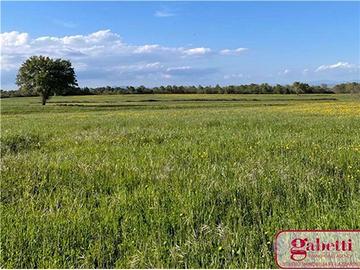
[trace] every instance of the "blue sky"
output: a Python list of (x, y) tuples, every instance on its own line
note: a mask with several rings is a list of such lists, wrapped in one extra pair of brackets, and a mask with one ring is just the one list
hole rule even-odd
[(144, 85), (149, 86), (175, 84), (196, 85), (259, 83), (291, 83), (296, 80), (308, 82), (360, 80), (360, 62), (359, 48), (360, 2), (1, 2), (2, 11), (1, 22), (1, 63), (2, 89), (15, 89), (15, 77), (20, 64), (31, 55), (42, 54), (71, 60), (75, 68), (80, 86), (127, 85)]

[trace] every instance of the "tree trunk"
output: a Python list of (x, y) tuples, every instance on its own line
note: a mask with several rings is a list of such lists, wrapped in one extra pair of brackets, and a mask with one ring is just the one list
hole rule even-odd
[(45, 95), (42, 95), (42, 105), (45, 105), (46, 103), (46, 99)]

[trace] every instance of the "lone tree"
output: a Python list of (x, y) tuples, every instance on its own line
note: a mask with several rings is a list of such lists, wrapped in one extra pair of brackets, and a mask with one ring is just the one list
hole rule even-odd
[(30, 94), (39, 94), (42, 98), (42, 105), (45, 105), (47, 100), (54, 94), (63, 94), (70, 89), (77, 86), (77, 82), (75, 73), (70, 61), (59, 59), (53, 59), (43, 56), (32, 56), (23, 63), (19, 70), (17, 77), (16, 82), (22, 92)]

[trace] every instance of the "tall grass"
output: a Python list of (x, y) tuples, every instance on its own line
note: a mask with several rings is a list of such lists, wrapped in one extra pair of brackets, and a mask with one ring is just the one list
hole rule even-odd
[[(275, 267), (273, 256), (273, 242), (275, 233), (281, 229), (352, 229), (360, 227), (360, 104), (357, 96), (332, 96), (338, 100), (325, 100), (330, 96), (265, 96), (245, 96), (243, 101), (223, 101), (224, 96), (210, 95), (211, 101), (184, 101), (183, 98), (199, 99), (205, 96), (151, 95), (145, 96), (56, 97), (44, 108), (33, 98), (15, 98), (2, 101), (1, 134), (2, 161), (1, 166), (1, 266), (8, 268), (142, 268), (146, 267), (169, 268), (255, 268)], [(69, 103), (74, 106), (61, 106)]]

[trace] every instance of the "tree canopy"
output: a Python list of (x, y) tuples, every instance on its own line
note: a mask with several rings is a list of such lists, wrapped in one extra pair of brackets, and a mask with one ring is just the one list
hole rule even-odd
[(32, 56), (23, 63), (19, 70), (17, 77), (16, 82), (23, 94), (32, 95), (40, 95), (42, 98), (42, 103), (44, 106), (46, 102), (52, 95), (56, 94), (60, 95), (64, 94), (72, 88), (77, 87), (77, 82), (75, 73), (70, 61), (61, 59), (53, 59), (43, 56)]

